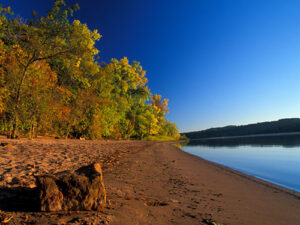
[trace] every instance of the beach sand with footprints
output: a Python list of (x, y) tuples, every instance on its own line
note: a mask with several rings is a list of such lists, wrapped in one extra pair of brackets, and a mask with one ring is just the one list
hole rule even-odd
[[(253, 225), (257, 224), (272, 225), (300, 224), (300, 198), (299, 194), (207, 161), (184, 152), (170, 143), (166, 143), (143, 141), (103, 141), (42, 139), (29, 140), (25, 139), (13, 140), (1, 138), (0, 159), (0, 199), (1, 220), (11, 220), (6, 224), (150, 224), (204, 224)], [(36, 201), (35, 176), (43, 174), (52, 174), (67, 170), (71, 171), (97, 161), (102, 166), (104, 181), (107, 193), (107, 206), (102, 212), (87, 211), (65, 212), (40, 212)]]

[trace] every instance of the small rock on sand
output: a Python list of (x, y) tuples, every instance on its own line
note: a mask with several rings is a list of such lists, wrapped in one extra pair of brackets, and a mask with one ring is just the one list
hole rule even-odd
[(59, 173), (55, 175), (42, 175), (36, 177), (37, 181), (37, 187), (40, 192), (40, 196), (41, 210), (44, 211), (78, 210), (94, 210), (99, 211), (105, 207), (106, 201), (106, 193), (103, 181), (101, 168), (99, 164), (95, 163), (88, 166), (85, 166), (80, 168), (74, 172), (70, 172), (68, 171)]

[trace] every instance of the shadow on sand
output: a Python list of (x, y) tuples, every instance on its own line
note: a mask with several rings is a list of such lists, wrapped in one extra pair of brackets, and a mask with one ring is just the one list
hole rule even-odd
[(39, 194), (37, 190), (37, 189), (28, 188), (20, 187), (14, 188), (0, 187), (0, 210), (10, 212), (14, 211), (14, 212), (18, 211), (23, 212), (36, 212), (40, 211)]

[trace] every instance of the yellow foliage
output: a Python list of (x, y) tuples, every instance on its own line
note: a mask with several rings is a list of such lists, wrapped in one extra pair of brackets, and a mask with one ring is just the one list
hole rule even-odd
[(79, 68), (80, 66), (81, 60), (79, 59), (76, 64), (76, 67)]
[[(127, 57), (118, 60), (113, 58), (110, 63), (102, 66), (95, 59), (99, 52), (94, 43), (102, 37), (97, 30), (89, 30), (88, 26), (78, 20), (68, 21), (68, 16), (73, 12), (64, 6), (64, 0), (56, 0), (53, 8), (45, 17), (37, 18), (36, 23), (30, 24), (21, 23), (18, 19), (13, 20), (5, 15), (10, 12), (10, 8), (0, 9), (0, 105), (0, 111), (12, 116), (6, 120), (0, 117), (0, 129), (10, 132), (12, 127), (17, 129), (25, 134), (35, 125), (39, 133), (55, 132), (58, 136), (67, 136), (93, 138), (137, 138), (165, 136), (175, 136), (178, 132), (175, 125), (167, 122), (164, 116), (168, 111), (168, 100), (163, 98), (159, 95), (153, 95), (148, 103), (151, 93), (147, 85), (146, 72), (138, 61), (130, 63)], [(4, 25), (9, 32), (1, 30)], [(4, 123), (9, 125), (3, 128)]]

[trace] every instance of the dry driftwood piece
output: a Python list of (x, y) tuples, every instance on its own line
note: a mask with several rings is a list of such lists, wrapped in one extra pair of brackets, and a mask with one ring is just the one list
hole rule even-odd
[(99, 211), (105, 207), (106, 201), (106, 193), (103, 181), (101, 166), (97, 163), (88, 166), (84, 166), (73, 172), (66, 171), (53, 175), (45, 175), (37, 176), (36, 179), (37, 187), (39, 191), (39, 195), (41, 208), (41, 211), (50, 211), (73, 210), (94, 210)]

